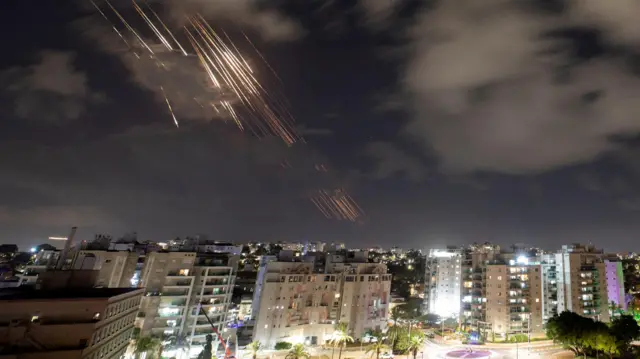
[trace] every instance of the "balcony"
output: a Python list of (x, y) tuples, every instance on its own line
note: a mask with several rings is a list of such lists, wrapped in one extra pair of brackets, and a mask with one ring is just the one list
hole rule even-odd
[(167, 275), (167, 277), (190, 277), (191, 271), (187, 269), (180, 269), (182, 270), (168, 272)]
[(167, 283), (164, 284), (164, 287), (190, 287), (191, 285), (191, 281), (189, 280), (179, 280), (174, 282), (168, 279), (167, 277)]

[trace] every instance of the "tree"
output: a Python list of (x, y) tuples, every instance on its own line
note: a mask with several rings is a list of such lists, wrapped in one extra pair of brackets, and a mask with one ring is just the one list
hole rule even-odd
[(390, 349), (388, 345), (384, 343), (383, 338), (384, 340), (384, 335), (381, 330), (377, 329), (369, 333), (370, 336), (376, 339), (376, 341), (370, 344), (367, 348), (365, 353), (369, 354), (370, 352), (372, 358), (375, 354), (375, 359), (379, 359), (381, 352)]
[(629, 344), (634, 340), (640, 337), (640, 327), (634, 318), (630, 315), (622, 315), (612, 321), (611, 327), (611, 331), (614, 336), (628, 344)]
[(302, 344), (295, 344), (290, 350), (286, 356), (285, 359), (309, 359), (310, 355), (306, 347)]
[(262, 344), (258, 341), (254, 341), (249, 344), (248, 344), (246, 348), (249, 353), (251, 353), (251, 355), (252, 359), (256, 359), (258, 354), (261, 350), (262, 348)]
[(153, 337), (146, 337), (142, 337), (137, 339), (135, 345), (134, 354), (138, 357), (143, 353), (148, 353), (151, 358), (160, 358), (159, 351), (161, 350), (162, 346), (160, 339)]
[(583, 317), (573, 312), (565, 311), (558, 315), (553, 317), (548, 321), (546, 326), (547, 336), (571, 351), (576, 355), (580, 355), (585, 353), (585, 349), (589, 348), (590, 335), (597, 330), (596, 323), (593, 319)]
[(414, 359), (416, 359), (417, 353), (423, 347), (425, 343), (426, 338), (423, 332), (417, 331), (409, 335), (402, 337), (401, 342), (399, 345), (403, 352), (407, 353), (411, 353)]
[(429, 313), (427, 314), (422, 316), (422, 318), (421, 318), (426, 324), (433, 325), (437, 324), (441, 320), (440, 316), (436, 314)]
[(406, 332), (407, 334), (407, 329), (399, 324), (395, 323), (392, 325), (388, 326), (386, 334), (387, 334), (387, 337), (390, 342), (392, 348), (395, 349), (399, 338), (401, 338)]
[(276, 350), (287, 350), (292, 348), (292, 344), (288, 342), (276, 342), (274, 348)]
[(640, 337), (640, 327), (634, 318), (629, 315), (621, 315), (613, 320), (609, 329), (610, 335), (614, 338), (617, 345), (618, 352), (620, 353), (629, 351), (630, 347), (632, 341)]
[(339, 322), (336, 326), (331, 341), (332, 345), (339, 348), (339, 355), (338, 359), (341, 359), (341, 354), (343, 350), (347, 343), (351, 343), (355, 340), (348, 334), (348, 327), (347, 323)]

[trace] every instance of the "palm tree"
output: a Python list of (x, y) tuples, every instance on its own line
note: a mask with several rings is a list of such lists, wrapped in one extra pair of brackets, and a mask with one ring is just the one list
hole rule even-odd
[(371, 343), (367, 348), (365, 353), (369, 354), (370, 352), (372, 359), (375, 354), (375, 359), (379, 359), (381, 352), (385, 351), (390, 349), (390, 347), (382, 341), (382, 338), (381, 338), (375, 342)]
[(309, 359), (310, 355), (306, 347), (302, 344), (295, 344), (288, 353), (285, 358), (286, 359)]
[(403, 335), (406, 330), (406, 328), (398, 324), (394, 324), (390, 326), (388, 326), (386, 334), (387, 334), (387, 337), (390, 341), (391, 347), (395, 350), (398, 339)]
[(406, 350), (407, 353), (411, 353), (413, 357), (413, 359), (416, 359), (417, 353), (419, 349), (423, 348), (426, 339), (423, 332), (414, 332), (408, 339)]
[(252, 359), (256, 359), (258, 354), (261, 350), (262, 348), (262, 344), (258, 341), (254, 341), (247, 345), (246, 349), (251, 353)]
[(341, 354), (343, 350), (347, 343), (351, 343), (355, 340), (348, 334), (348, 327), (347, 323), (340, 322), (336, 325), (331, 342), (334, 347), (339, 347), (339, 355), (338, 359), (341, 359)]
[(162, 345), (160, 339), (153, 337), (141, 337), (136, 340), (135, 346), (134, 353), (138, 358), (142, 353), (150, 353), (150, 357), (152, 358), (156, 357), (160, 357), (160, 350), (162, 350)]

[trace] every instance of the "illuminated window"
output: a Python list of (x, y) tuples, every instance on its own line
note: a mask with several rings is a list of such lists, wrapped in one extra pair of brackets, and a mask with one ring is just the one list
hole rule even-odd
[(35, 322), (34, 323), (39, 321), (39, 316), (37, 315), (33, 315), (31, 318), (31, 322)]
[(189, 274), (189, 269), (182, 269), (180, 270), (179, 271), (179, 275), (184, 276), (188, 276)]

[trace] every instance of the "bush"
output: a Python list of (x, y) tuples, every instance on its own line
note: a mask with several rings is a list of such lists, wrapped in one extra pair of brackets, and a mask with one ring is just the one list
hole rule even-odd
[(292, 344), (288, 342), (277, 342), (275, 345), (275, 350), (288, 350), (292, 348)]

